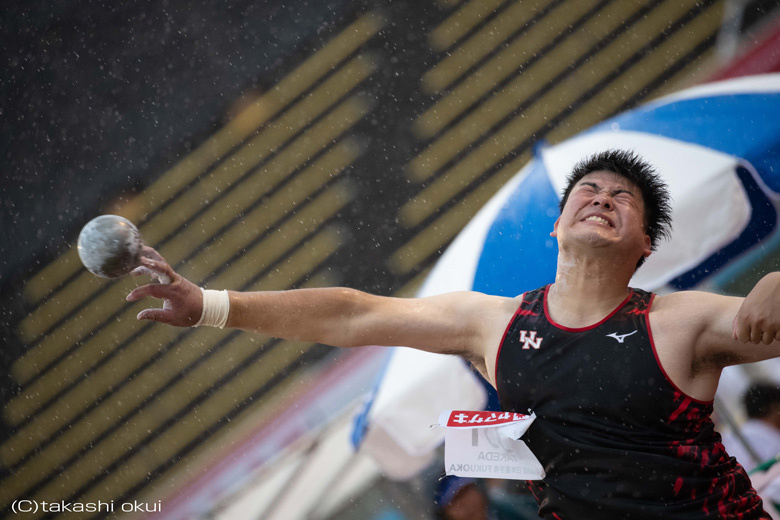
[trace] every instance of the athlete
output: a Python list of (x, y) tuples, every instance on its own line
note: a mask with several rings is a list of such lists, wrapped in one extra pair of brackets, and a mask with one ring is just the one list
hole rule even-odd
[(136, 288), (126, 297), (130, 302), (149, 296), (165, 300), (162, 309), (144, 309), (137, 317), (177, 326), (209, 325), (228, 326), (275, 337), (349, 347), (368, 345), (403, 346), (466, 357), (497, 390), (504, 411), (534, 411), (538, 417), (523, 438), (545, 468), (546, 478), (529, 484), (540, 505), (539, 515), (548, 519), (701, 518), (769, 518), (742, 467), (725, 453), (710, 416), (721, 370), (726, 366), (780, 356), (780, 272), (763, 277), (745, 299), (700, 292), (679, 292), (657, 296), (628, 286), (633, 273), (670, 231), (668, 190), (651, 168), (632, 152), (607, 151), (584, 160), (574, 168), (561, 200), (561, 213), (551, 232), (560, 245), (555, 283), (511, 299), (464, 291), (425, 298), (385, 298), (341, 287), (269, 292), (206, 292), (177, 274), (154, 250), (148, 249), (139, 272), (167, 274), (172, 284), (150, 284)]

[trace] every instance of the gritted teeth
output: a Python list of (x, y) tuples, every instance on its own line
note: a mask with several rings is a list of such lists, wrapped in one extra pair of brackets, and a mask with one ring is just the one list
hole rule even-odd
[(611, 227), (612, 227), (611, 223), (606, 219), (602, 217), (596, 215), (592, 215), (583, 220), (588, 221), (595, 221)]

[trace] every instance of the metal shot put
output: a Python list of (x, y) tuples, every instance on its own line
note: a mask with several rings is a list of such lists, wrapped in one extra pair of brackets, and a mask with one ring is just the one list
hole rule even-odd
[(136, 270), (138, 274), (148, 274), (154, 276), (162, 283), (168, 283), (168, 279), (150, 271), (141, 264), (141, 259), (144, 249), (143, 239), (137, 227), (129, 220), (123, 217), (115, 215), (102, 215), (91, 220), (82, 229), (78, 238), (77, 247), (79, 256), (84, 266), (92, 273), (99, 277), (112, 279), (121, 278)]

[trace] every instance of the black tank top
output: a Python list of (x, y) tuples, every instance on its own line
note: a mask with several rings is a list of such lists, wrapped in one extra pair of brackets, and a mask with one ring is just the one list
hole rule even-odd
[(692, 399), (674, 386), (659, 364), (647, 318), (654, 294), (632, 289), (627, 299), (605, 319), (589, 328), (573, 329), (554, 324), (547, 312), (546, 297), (549, 287), (526, 293), (502, 340), (496, 366), (497, 391), (504, 411), (522, 412), (534, 411), (538, 417), (523, 438), (547, 471), (545, 480), (528, 482), (540, 505), (540, 516), (552, 519), (662, 519), (769, 518), (742, 467), (725, 453), (711, 419), (712, 403)]

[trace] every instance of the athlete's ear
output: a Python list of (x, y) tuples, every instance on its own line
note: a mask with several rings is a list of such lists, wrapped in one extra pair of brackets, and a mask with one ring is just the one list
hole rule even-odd
[(550, 234), (551, 237), (557, 237), (557, 233), (559, 222), (561, 217), (559, 216), (556, 220), (554, 224), (554, 228), (552, 232)]
[(650, 235), (645, 235), (644, 238), (645, 243), (645, 247), (643, 252), (643, 256), (646, 258), (649, 257), (652, 252), (651, 240), (649, 236)]

